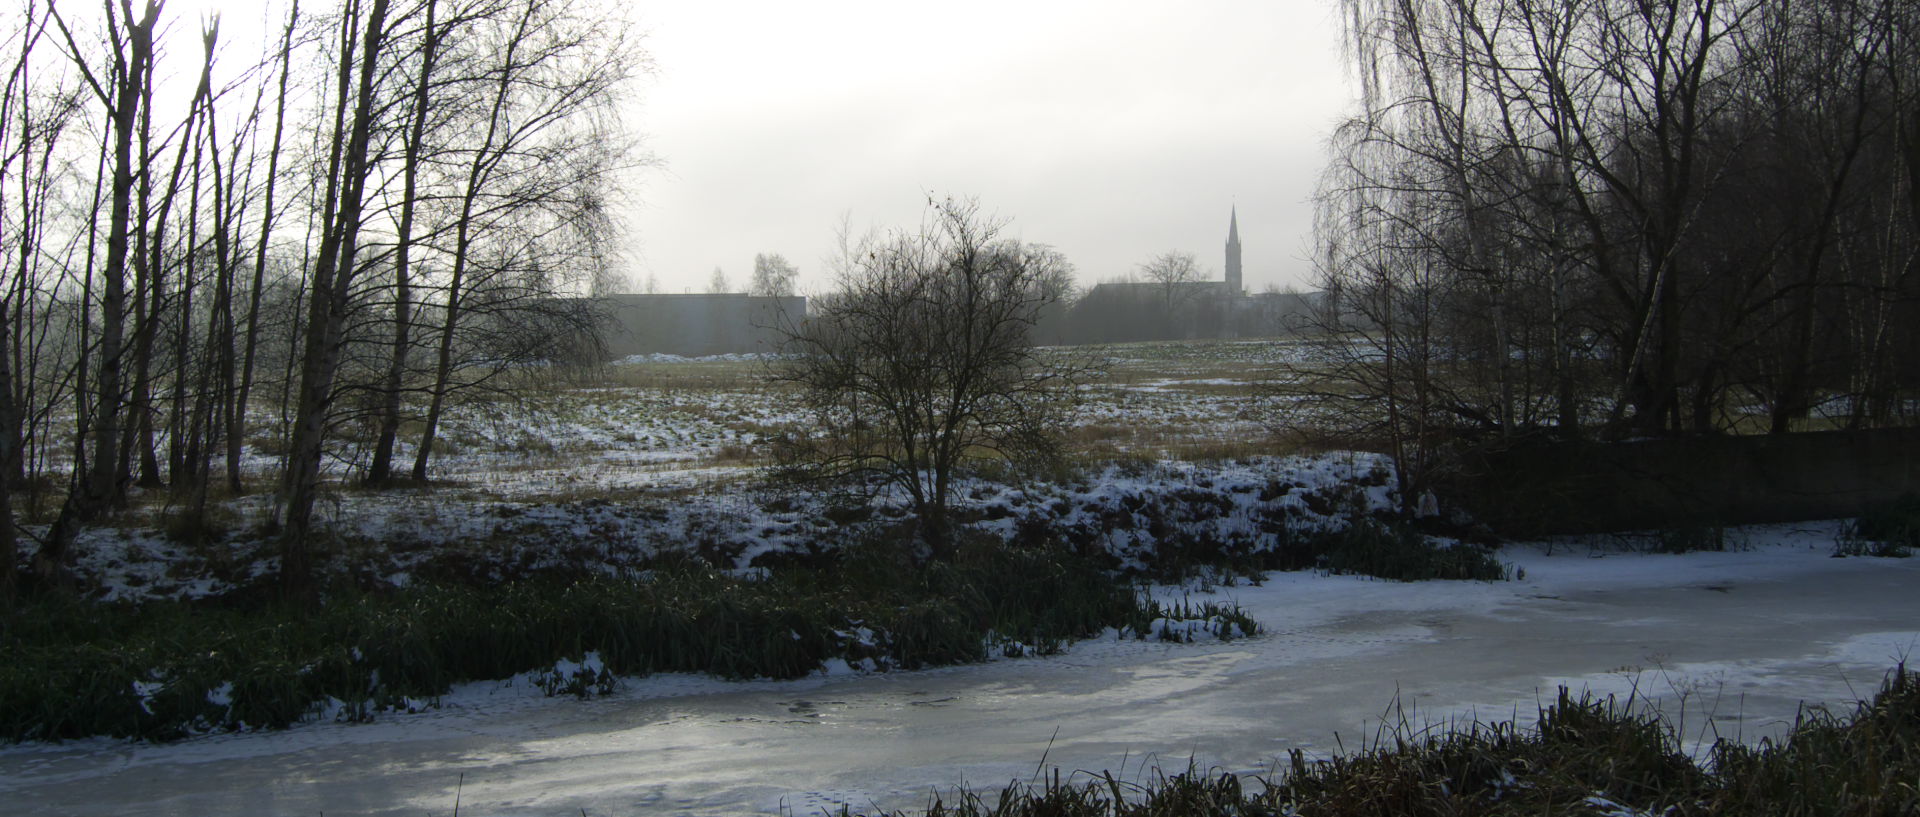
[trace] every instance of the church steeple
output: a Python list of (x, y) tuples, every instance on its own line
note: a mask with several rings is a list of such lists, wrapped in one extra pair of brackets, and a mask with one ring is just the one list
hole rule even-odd
[(1226, 244), (1225, 283), (1230, 294), (1236, 296), (1244, 294), (1241, 257), (1241, 247), (1237, 227), (1237, 206), (1231, 211), (1229, 233)]

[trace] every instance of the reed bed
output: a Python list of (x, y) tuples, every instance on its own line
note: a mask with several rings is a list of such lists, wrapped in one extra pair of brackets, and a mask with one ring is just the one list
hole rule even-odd
[(0, 617), (0, 740), (54, 740), (100, 735), (163, 741), (211, 731), (283, 727), (310, 720), (361, 720), (434, 706), (456, 683), (522, 677), (553, 695), (612, 692), (625, 678), (663, 672), (704, 672), (727, 678), (796, 678), (818, 671), (833, 658), (873, 670), (904, 669), (1057, 651), (1070, 640), (1099, 636), (1191, 638), (1192, 629), (1171, 632), (1165, 622), (1192, 620), (1225, 638), (1257, 632), (1257, 626), (1236, 609), (1207, 603), (1164, 609), (1133, 584), (1065, 551), (971, 546), (947, 562), (921, 563), (880, 541), (852, 547), (825, 563), (754, 572), (720, 571), (689, 557), (619, 574), (534, 575), (501, 584), (431, 582), (388, 591), (337, 587), (316, 606), (236, 599), (107, 605), (58, 595), (28, 600)]
[(1314, 760), (1295, 750), (1272, 776), (1247, 778), (1227, 772), (1195, 770), (1125, 782), (1108, 773), (1053, 773), (1035, 781), (1016, 781), (995, 792), (956, 790), (933, 799), (922, 813), (934, 817), (1183, 817), (1212, 814), (1251, 817), (1532, 817), (1540, 815), (1715, 817), (1910, 816), (1920, 811), (1920, 677), (1901, 665), (1890, 671), (1877, 694), (1849, 714), (1833, 715), (1821, 708), (1806, 709), (1785, 737), (1751, 746), (1721, 739), (1700, 763), (1681, 752), (1682, 741), (1670, 721), (1629, 701), (1570, 694), (1564, 687), (1533, 724), (1472, 722), (1443, 729), (1419, 729), (1401, 722), (1355, 753)]

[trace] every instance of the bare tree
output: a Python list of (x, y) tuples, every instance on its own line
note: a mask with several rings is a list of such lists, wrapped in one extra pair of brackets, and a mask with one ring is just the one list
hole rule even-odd
[(367, 186), (372, 173), (370, 144), (380, 106), (377, 83), (383, 57), (388, 57), (388, 0), (372, 0), (364, 10), (356, 0), (351, 0), (338, 20), (338, 46), (341, 50), (333, 91), (331, 127), (327, 130), (326, 193), (320, 209), (322, 228), (316, 263), (307, 288), (307, 314), (291, 443), (282, 483), (281, 571), (283, 584), (291, 595), (305, 595), (310, 589), (312, 555), (309, 534), (325, 448), (347, 317), (351, 306)]
[(437, 0), (427, 0), (423, 30), (409, 117), (403, 144), (401, 202), (393, 264), (393, 341), (377, 414), (379, 426), (373, 458), (365, 480), (376, 485), (390, 480), (401, 419), (401, 403), (412, 339), (413, 317), (412, 268), (415, 217), (418, 207), (418, 185), (428, 117), (433, 105), (431, 90), (445, 32), (436, 24)]
[(1047, 244), (1033, 244), (1026, 247), (1033, 258), (1033, 262), (1041, 271), (1035, 283), (1036, 291), (1047, 301), (1039, 311), (1034, 332), (1035, 342), (1045, 345), (1057, 345), (1066, 343), (1069, 314), (1081, 294), (1077, 282), (1075, 265), (1059, 250)]
[[(1893, 316), (1910, 314), (1914, 285), (1913, 154), (1899, 148), (1911, 93), (1913, 5), (1892, 0), (1820, 0), (1793, 4), (1751, 0), (1545, 0), (1517, 3), (1470, 0), (1346, 0), (1343, 5), (1364, 94), (1363, 109), (1343, 127), (1323, 183), (1321, 272), (1350, 311), (1362, 303), (1407, 305), (1388, 314), (1335, 313), (1362, 350), (1384, 333), (1430, 339), (1422, 412), (1444, 436), (1474, 437), (1546, 430), (1561, 436), (1719, 432), (1760, 426), (1775, 433), (1841, 419), (1814, 416), (1816, 406), (1847, 406), (1846, 423), (1887, 422), (1901, 388)], [(1365, 365), (1348, 385), (1378, 398), (1389, 388)], [(1425, 326), (1412, 336), (1389, 327)]]
[(1193, 324), (1193, 319), (1185, 313), (1194, 306), (1199, 294), (1189, 285), (1202, 280), (1203, 274), (1193, 253), (1180, 251), (1168, 251), (1155, 256), (1138, 266), (1138, 271), (1150, 283), (1156, 285), (1161, 299), (1159, 318), (1164, 322), (1164, 336), (1175, 336), (1177, 327)]
[[(12, 267), (7, 286), (0, 293), (0, 603), (13, 598), (18, 560), (14, 492), (23, 482), (23, 403), (27, 403), (25, 391), (18, 386), (14, 363), (23, 334), (16, 330), (26, 317), (35, 245), (40, 237), (40, 223), (33, 193), (35, 128), (29, 79), (31, 54), (47, 26), (46, 11), (30, 1), (19, 19), (19, 29), (5, 39), (19, 47), (0, 90), (0, 229), (0, 243), (12, 244), (19, 251), (15, 259), (0, 259), (0, 263)], [(17, 208), (5, 207), (7, 194), (17, 191)]]
[[(206, 101), (204, 138), (210, 162), (211, 192), (211, 280), (202, 328), (197, 376), (191, 376), (186, 361), (197, 340), (191, 337), (194, 321), (191, 298), (182, 301), (179, 365), (176, 372), (176, 427), (182, 430), (175, 442), (182, 468), (173, 475), (172, 491), (187, 500), (180, 517), (195, 530), (205, 531), (212, 478), (212, 459), (230, 425), (224, 418), (234, 386), (236, 362), (233, 351), (236, 245), (242, 183), (239, 162), (253, 118), (245, 120), (226, 146), (221, 143), (217, 106), (218, 94)], [(219, 35), (219, 16), (206, 19), (203, 30), (204, 70), (211, 77)], [(190, 258), (205, 256), (202, 245), (189, 238)], [(196, 160), (196, 192), (200, 171)], [(191, 403), (186, 400), (191, 379)]]
[(774, 378), (799, 387), (819, 433), (788, 438), (780, 456), (797, 473), (815, 477), (875, 478), (905, 493), (917, 516), (921, 537), (936, 555), (945, 555), (953, 545), (949, 505), (956, 477), (970, 464), (992, 459), (1027, 467), (1050, 462), (1058, 455), (1058, 436), (1077, 372), (1036, 351), (1031, 335), (1043, 309), (1058, 296), (1044, 284), (1054, 277), (1058, 254), (1000, 238), (1001, 223), (982, 217), (973, 201), (931, 201), (927, 221), (918, 232), (897, 234), (862, 245), (817, 314), (787, 328), (786, 358), (776, 365)]
[(121, 499), (122, 387), (130, 233), (133, 220), (133, 189), (136, 176), (145, 176), (148, 156), (134, 156), (134, 134), (150, 89), (154, 52), (154, 36), (160, 20), (161, 2), (147, 0), (136, 20), (130, 0), (123, 0), (118, 7), (106, 4), (108, 65), (94, 66), (90, 49), (84, 48), (57, 9), (51, 12), (61, 31), (69, 59), (81, 73), (89, 90), (107, 111), (111, 131), (101, 145), (111, 172), (106, 249), (102, 264), (99, 312), (100, 332), (91, 383), (93, 390), (88, 411), (80, 417), (81, 436), (91, 436), (87, 461), (75, 461), (75, 485), (34, 561), (36, 573), (49, 580), (64, 570), (68, 551), (78, 528)]
[(269, 247), (276, 221), (275, 198), (285, 131), (288, 85), (292, 67), (294, 36), (300, 21), (299, 0), (293, 0), (283, 29), (277, 56), (278, 70), (273, 131), (267, 154), (267, 162), (259, 231), (255, 247), (241, 362), (227, 433), (226, 468), (230, 490), (237, 495), (243, 491), (240, 463), (246, 423), (253, 389), (262, 318), (261, 305), (265, 289)]
[(756, 254), (754, 261), (754, 266), (748, 289), (748, 294), (766, 297), (787, 297), (795, 294), (798, 271), (780, 254)]
[(1319, 353), (1304, 361), (1284, 365), (1270, 387), (1280, 401), (1282, 426), (1347, 445), (1383, 450), (1395, 459), (1398, 495), (1407, 510), (1435, 476), (1443, 438), (1459, 427), (1447, 408), (1458, 402), (1445, 392), (1440, 312), (1447, 280), (1431, 257), (1407, 249), (1421, 245), (1414, 209), (1398, 200), (1406, 188), (1376, 183), (1376, 165), (1368, 154), (1371, 125), (1352, 121), (1336, 134), (1336, 159), (1324, 176), (1315, 227), (1321, 250), (1316, 262), (1322, 296), (1305, 317)]
[(732, 285), (721, 267), (716, 266), (709, 279), (706, 290), (707, 294), (725, 294), (732, 291)]
[[(34, 507), (49, 474), (64, 473), (72, 483), (34, 562), (39, 573), (60, 575), (78, 529), (129, 500), (129, 485), (172, 488), (165, 510), (186, 522), (210, 508), (221, 458), (229, 491), (242, 491), (243, 441), (265, 430), (256, 416), (276, 392), (288, 450), (275, 514), (288, 589), (301, 590), (310, 565), (311, 508), (342, 422), (361, 419), (382, 427), (374, 472), (389, 473), (407, 395), (430, 395), (429, 425), (463, 393), (552, 352), (594, 318), (575, 295), (611, 287), (612, 178), (629, 160), (611, 104), (640, 56), (622, 31), (573, 0), (342, 0), (314, 16), (287, 2), (284, 30), (250, 61), (220, 37), (217, 16), (197, 33), (164, 13), (162, 0), (105, 0), (88, 6), (35, 2), (0, 15), (7, 64), (0, 101), (0, 243), (7, 261), (0, 285), (0, 513), (9, 521), (24, 484)], [(98, 100), (98, 131), (75, 135), (69, 129)], [(198, 54), (157, 41), (200, 34)], [(433, 442), (429, 429), (414, 466), (422, 471)], [(156, 65), (186, 55), (174, 71)], [(68, 421), (72, 433), (44, 433)], [(33, 49), (50, 38), (51, 56)]]
[(1171, 289), (1180, 284), (1201, 281), (1201, 272), (1195, 256), (1191, 252), (1169, 251), (1155, 256), (1150, 260), (1139, 265), (1138, 269), (1147, 280)]
[(1184, 285), (1201, 281), (1203, 274), (1193, 253), (1178, 251), (1168, 251), (1155, 256), (1137, 267), (1139, 272), (1146, 280), (1159, 286), (1162, 292), (1163, 305), (1170, 310), (1176, 306), (1179, 299), (1185, 297), (1182, 293)]
[[(412, 471), (415, 481), (425, 481), (441, 415), (456, 392), (491, 378), (504, 363), (540, 358), (548, 339), (589, 335), (596, 317), (590, 310), (558, 307), (552, 299), (566, 283), (560, 279), (567, 267), (597, 275), (603, 268), (604, 231), (611, 228), (602, 204), (608, 180), (626, 162), (626, 146), (603, 126), (606, 112), (637, 64), (623, 31), (607, 26), (574, 5), (553, 0), (509, 0), (477, 22), (476, 31), (465, 38), (475, 67), (477, 118), (468, 125), (479, 139), (456, 138), (446, 149), (459, 158), (460, 178), (451, 188), (451, 244), (444, 246), (447, 272), (439, 297), (440, 319), (428, 405)], [(480, 370), (476, 378), (458, 381), (461, 332), (477, 333), (488, 351), (466, 359)], [(510, 326), (520, 330), (517, 338), (498, 330)]]

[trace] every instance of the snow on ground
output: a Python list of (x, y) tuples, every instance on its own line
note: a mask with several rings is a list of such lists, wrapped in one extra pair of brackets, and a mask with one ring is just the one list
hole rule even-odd
[[(749, 489), (759, 466), (768, 463), (768, 439), (809, 424), (788, 393), (767, 383), (765, 355), (728, 355), (697, 358), (651, 355), (617, 363), (594, 385), (546, 384), (537, 393), (521, 388), (519, 397), (450, 406), (441, 426), (430, 473), (436, 487), (429, 491), (363, 491), (350, 487), (371, 460), (370, 429), (346, 426), (325, 469), (332, 481), (317, 508), (320, 519), (348, 537), (446, 539), (485, 533), (492, 505), (556, 505), (588, 498), (632, 505), (695, 493), (729, 493)], [(1276, 366), (1312, 352), (1311, 345), (1283, 340), (1124, 345), (1097, 351), (1106, 370), (1085, 388), (1072, 424), (1075, 445), (1101, 456), (1159, 459), (1197, 449), (1240, 454), (1269, 437), (1255, 401), (1244, 393), (1270, 376)], [(140, 561), (140, 553), (169, 547), (132, 515), (128, 531), (93, 536), (101, 553), (87, 559), (94, 568)], [(242, 465), (254, 489), (271, 484), (280, 465), (269, 428), (249, 438)], [(267, 521), (271, 496), (259, 493), (222, 504), (223, 523), (239, 531)], [(169, 586), (172, 580), (127, 567), (128, 580), (146, 587)], [(396, 455), (405, 464), (415, 455), (405, 434)]]
[(1232, 600), (1261, 622), (1266, 632), (1252, 639), (1173, 644), (1107, 637), (1070, 645), (1061, 655), (913, 672), (870, 673), (839, 665), (798, 681), (730, 682), (686, 674), (617, 679), (610, 694), (586, 701), (546, 695), (555, 680), (596, 672), (591, 656), (505, 681), (464, 684), (420, 714), (387, 716), (365, 725), (315, 724), (283, 732), (208, 736), (162, 747), (101, 740), (0, 748), (0, 793), (18, 814), (327, 813), (410, 814), (447, 811), (459, 784), (467, 810), (499, 814), (764, 813), (803, 804), (914, 807), (933, 789), (965, 782), (990, 788), (1031, 776), (1042, 754), (1066, 770), (1180, 771), (1187, 763), (1258, 772), (1292, 746), (1323, 754), (1354, 747), (1401, 703), (1415, 726), (1452, 719), (1525, 719), (1562, 684), (1603, 694), (1652, 694), (1669, 714), (1687, 708), (1687, 735), (1778, 736), (1802, 700), (1844, 711), (1847, 701), (1871, 694), (1881, 672), (1920, 643), (1920, 599), (1910, 592), (1920, 560), (1830, 557), (1839, 522), (1742, 528), (1742, 550), (1671, 555), (1624, 551), (1611, 539), (1509, 545), (1500, 551), (1525, 577), (1505, 582), (1397, 582), (1302, 572), (1269, 574), (1260, 582), (1158, 588), (1161, 600)]
[(630, 365), (656, 363), (719, 362), (759, 362), (779, 359), (780, 355), (772, 353), (732, 353), (698, 356), (684, 356), (667, 353), (646, 353), (626, 356), (615, 362), (621, 365)]
[(1116, 387), (1127, 390), (1150, 392), (1164, 392), (1210, 386), (1237, 387), (1245, 387), (1249, 385), (1246, 381), (1230, 378), (1171, 378), (1124, 385)]
[[(392, 585), (432, 571), (436, 561), (456, 560), (467, 575), (496, 576), (555, 567), (582, 567), (613, 572), (644, 567), (663, 555), (689, 552), (725, 569), (753, 569), (776, 557), (824, 553), (901, 522), (909, 514), (903, 496), (884, 492), (865, 500), (737, 482), (725, 489), (698, 486), (699, 470), (679, 471), (689, 490), (603, 499), (608, 478), (580, 499), (516, 501), (464, 491), (403, 489), (346, 494), (317, 508), (320, 521), (351, 550), (354, 571)], [(1086, 553), (1104, 554), (1120, 569), (1149, 569), (1167, 542), (1202, 543), (1221, 553), (1253, 554), (1271, 551), (1301, 532), (1341, 527), (1351, 517), (1393, 506), (1391, 461), (1374, 454), (1343, 452), (1310, 457), (1259, 457), (1221, 463), (1143, 462), (1104, 466), (1070, 480), (1014, 486), (971, 479), (956, 487), (956, 517), (977, 530), (1010, 541), (1043, 530)], [(86, 532), (76, 549), (76, 570), (113, 600), (214, 596), (273, 570), (271, 542), (238, 536), (218, 544), (186, 547), (151, 529), (100, 529)], [(265, 515), (267, 496), (255, 496), (250, 513)]]
[[(1342, 619), (1390, 616), (1413, 622), (1441, 613), (1485, 615), (1518, 599), (1555, 600), (1579, 594), (1695, 588), (1710, 592), (1758, 582), (1791, 582), (1839, 564), (1830, 554), (1845, 520), (1753, 526), (1736, 529), (1744, 544), (1736, 551), (1663, 554), (1621, 550), (1607, 537), (1573, 538), (1510, 544), (1498, 550), (1498, 558), (1516, 568), (1517, 579), (1494, 582), (1460, 581), (1401, 582), (1356, 575), (1331, 575), (1313, 571), (1268, 572), (1256, 582), (1245, 578), (1196, 578), (1183, 584), (1151, 586), (1150, 597), (1164, 606), (1220, 601), (1236, 606), (1260, 623), (1264, 634), (1253, 641), (1318, 633), (1319, 649), (1293, 652), (1288, 658), (1333, 657), (1354, 646), (1327, 633)], [(577, 674), (596, 679), (605, 673), (591, 653), (580, 661), (562, 660), (552, 668), (519, 674), (506, 680), (462, 683), (431, 707), (442, 712), (481, 711), (496, 707), (526, 705), (546, 698)], [(797, 681), (730, 681), (695, 674), (673, 673), (616, 679), (614, 698), (636, 700), (748, 690), (807, 689), (820, 678), (872, 672), (837, 661), (812, 679)], [(1832, 662), (1884, 669), (1920, 648), (1920, 630), (1913, 633), (1875, 633), (1835, 648), (1829, 657)], [(1071, 644), (1066, 651), (1075, 662), (1123, 663), (1142, 655), (1166, 654), (1168, 646), (1109, 629), (1105, 637)], [(1547, 681), (1590, 687), (1600, 694), (1625, 693), (1635, 678), (1661, 668), (1634, 666), (1605, 676), (1622, 684), (1552, 676)], [(1920, 560), (1855, 557), (1844, 568), (1920, 573)], [(1233, 643), (1199, 633), (1198, 643)], [(990, 661), (1010, 660), (996, 654)]]
[[(620, 470), (636, 463), (698, 465), (765, 460), (764, 442), (775, 433), (807, 426), (807, 418), (795, 410), (790, 394), (766, 383), (767, 354), (685, 357), (643, 354), (617, 362), (610, 371), (610, 385), (569, 389), (516, 403), (483, 403), (460, 407), (448, 415), (442, 437), (452, 444), (436, 460), (435, 477), (469, 484), (476, 490), (507, 498), (549, 495), (565, 489), (605, 483), (607, 465)], [(1266, 436), (1246, 392), (1272, 376), (1277, 365), (1299, 362), (1312, 346), (1282, 339), (1235, 342), (1147, 344), (1113, 347), (1101, 361), (1105, 371), (1089, 384), (1072, 424), (1122, 449), (1150, 454), (1196, 443), (1245, 441)], [(646, 482), (616, 478), (608, 487), (624, 490)], [(514, 477), (516, 470), (540, 471), (543, 478)], [(361, 462), (366, 454), (353, 451), (344, 463)]]
[[(489, 813), (634, 812), (632, 789), (652, 776), (660, 809), (726, 814), (802, 803), (913, 806), (930, 786), (969, 781), (995, 787), (1052, 748), (1055, 762), (1096, 764), (1130, 750), (1197, 752), (1247, 770), (1290, 745), (1331, 750), (1329, 731), (1347, 730), (1401, 692), (1435, 718), (1522, 714), (1560, 682), (1601, 693), (1658, 692), (1665, 705), (1731, 697), (1754, 710), (1688, 725), (1690, 734), (1776, 735), (1802, 698), (1835, 704), (1871, 693), (1879, 672), (1920, 643), (1920, 604), (1911, 592), (1855, 589), (1874, 577), (1913, 584), (1920, 560), (1830, 559), (1839, 522), (1742, 529), (1731, 552), (1658, 555), (1635, 552), (1632, 540), (1599, 538), (1507, 545), (1498, 556), (1515, 567), (1516, 581), (1403, 583), (1302, 572), (1155, 589), (1161, 602), (1232, 600), (1266, 628), (1258, 638), (1176, 645), (1110, 636), (1069, 646), (1063, 655), (912, 673), (878, 673), (839, 662), (800, 682), (729, 682), (689, 675), (605, 679), (589, 656), (504, 680), (462, 685), (420, 712), (363, 725), (311, 724), (285, 732), (209, 736), (162, 747), (103, 740), (0, 748), (0, 794), (28, 813), (69, 813), (90, 802), (103, 814), (223, 813), (217, 793), (275, 780), (303, 780), (284, 813), (444, 811), (460, 768), (501, 793)], [(432, 490), (336, 491), (319, 512), (342, 537), (379, 547), (366, 555), (379, 576), (401, 585), (420, 575), (428, 553), (453, 545), (501, 564), (595, 563), (618, 569), (678, 546), (748, 569), (769, 554), (801, 552), (844, 532), (815, 500), (754, 486), (750, 466), (764, 437), (801, 421), (787, 400), (750, 379), (719, 377), (714, 386), (668, 388), (636, 375), (636, 384), (572, 390), (521, 405), (470, 406), (451, 418)], [(1132, 567), (1145, 563), (1162, 540), (1206, 536), (1239, 549), (1271, 548), (1280, 536), (1392, 503), (1390, 464), (1367, 454), (1310, 458), (1259, 457), (1214, 464), (1132, 462), (1025, 489), (971, 482), (960, 491), (971, 525), (1006, 538), (1042, 521)], [(1142, 455), (1179, 442), (1246, 439), (1264, 432), (1232, 389), (1257, 382), (1261, 370), (1313, 354), (1307, 346), (1262, 343), (1128, 347), (1106, 362), (1122, 375), (1088, 391), (1080, 428), (1126, 430), (1101, 439)], [(122, 599), (212, 595), (273, 567), (249, 541), (188, 549), (150, 530), (91, 531), (78, 549), (81, 567)], [(756, 361), (650, 359), (631, 364), (668, 382), (697, 367), (743, 371)], [(548, 695), (572, 682), (612, 685), (612, 693), (586, 701)], [(862, 512), (872, 525), (899, 518), (898, 502), (879, 499)], [(258, 495), (229, 507), (240, 520), (265, 517)], [(840, 717), (843, 733), (802, 732)], [(157, 775), (188, 781), (161, 793)]]
[[(1268, 635), (1317, 632), (1353, 616), (1391, 614), (1413, 620), (1439, 612), (1484, 614), (1517, 598), (1556, 598), (1579, 593), (1693, 587), (1707, 589), (1756, 582), (1792, 580), (1812, 567), (1826, 566), (1843, 521), (1742, 527), (1747, 544), (1741, 551), (1656, 554), (1616, 550), (1604, 538), (1511, 544), (1499, 550), (1500, 559), (1518, 568), (1519, 579), (1497, 582), (1437, 581), (1399, 582), (1352, 575), (1328, 575), (1313, 571), (1270, 572), (1255, 584), (1244, 578), (1203, 580), (1151, 587), (1151, 598), (1164, 605), (1224, 600), (1240, 608), (1260, 623)], [(564, 660), (551, 669), (525, 673), (504, 680), (464, 683), (439, 700), (434, 708), (442, 711), (479, 710), (508, 701), (547, 699), (556, 678), (596, 673), (597, 659), (589, 656), (583, 663)], [(697, 675), (677, 673), (619, 679), (617, 698), (636, 700), (752, 689), (806, 688), (813, 681), (729, 681)], [(1166, 646), (1109, 630), (1107, 637), (1072, 644), (1067, 651), (1076, 659), (1103, 663), (1166, 650)], [(1837, 651), (1833, 660), (1869, 666), (1888, 666), (1920, 644), (1920, 634), (1902, 638), (1884, 634)], [(1916, 567), (1900, 560), (1858, 558), (1854, 561), (1895, 570)], [(842, 663), (821, 671), (822, 677), (861, 672)], [(1638, 667), (1620, 674), (1633, 677)]]
[[(537, 482), (492, 479), (502, 468), (486, 454), (520, 454), (522, 467), (589, 472), (599, 464), (627, 465), (636, 451), (658, 462), (703, 464), (765, 457), (760, 445), (774, 433), (807, 425), (786, 391), (768, 386), (765, 367), (771, 356), (755, 354), (687, 358), (659, 354), (635, 356), (616, 363), (609, 378), (615, 385), (573, 389), (528, 400), (525, 404), (493, 403), (462, 407), (449, 417), (443, 437), (454, 442), (451, 452), (437, 460), (436, 475), (510, 498), (557, 487)], [(1124, 450), (1144, 444), (1157, 448), (1203, 440), (1245, 440), (1266, 434), (1250, 412), (1249, 397), (1222, 391), (1247, 390), (1271, 377), (1275, 366), (1299, 360), (1312, 346), (1282, 339), (1235, 342), (1115, 346), (1112, 353), (1138, 356), (1104, 358), (1105, 372), (1090, 383), (1073, 425), (1099, 428)], [(1119, 429), (1151, 431), (1150, 439), (1137, 440)]]

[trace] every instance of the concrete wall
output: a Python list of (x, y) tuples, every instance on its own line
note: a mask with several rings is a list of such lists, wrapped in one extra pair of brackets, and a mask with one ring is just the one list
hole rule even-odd
[(1881, 429), (1764, 436), (1713, 436), (1612, 443), (1544, 443), (1479, 454), (1439, 492), (1507, 536), (1614, 531), (1690, 525), (1722, 525), (1793, 521), (1858, 516), (1865, 507), (1920, 491), (1920, 429)]
[(615, 359), (638, 354), (661, 353), (688, 356), (775, 351), (782, 336), (778, 329), (783, 319), (797, 321), (805, 317), (806, 301), (805, 297), (767, 297), (738, 294), (651, 294), (607, 296), (602, 304), (611, 319), (603, 336), (609, 355)]

